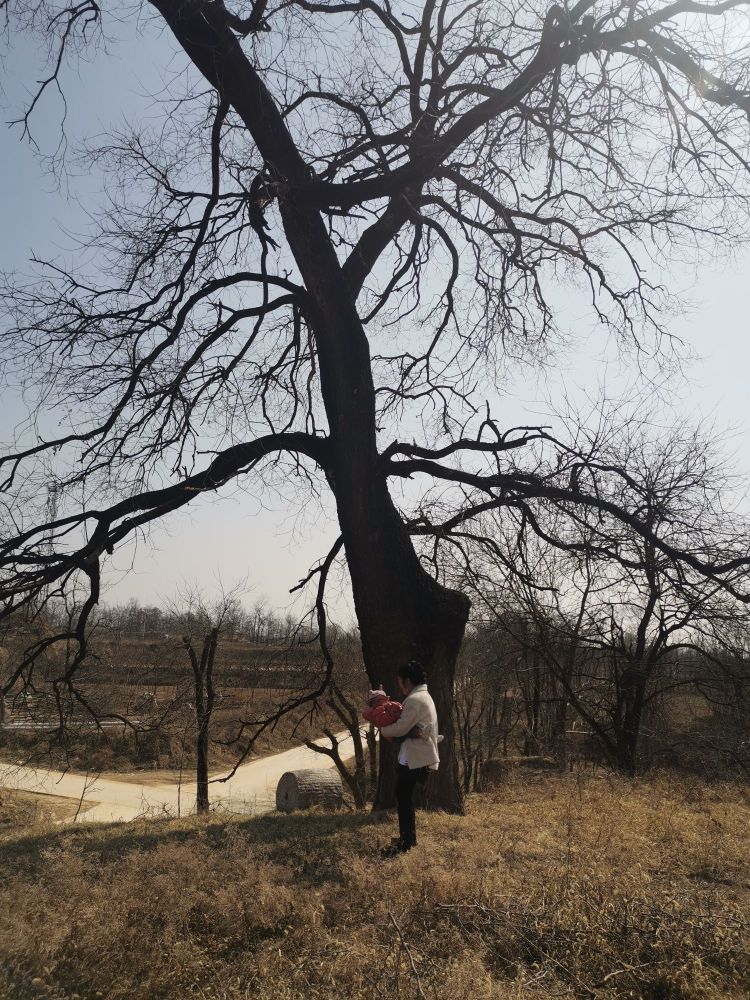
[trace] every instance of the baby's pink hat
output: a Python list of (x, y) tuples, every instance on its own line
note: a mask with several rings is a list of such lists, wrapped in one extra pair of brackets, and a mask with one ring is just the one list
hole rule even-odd
[(379, 689), (377, 690), (370, 690), (368, 694), (367, 699), (368, 703), (378, 698), (388, 698), (388, 696), (384, 690)]

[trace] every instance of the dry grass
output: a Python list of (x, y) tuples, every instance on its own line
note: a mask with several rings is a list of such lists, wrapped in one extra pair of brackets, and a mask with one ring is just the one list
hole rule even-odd
[(572, 998), (668, 1000), (745, 1000), (750, 994), (750, 803), (746, 789), (659, 777), (633, 784), (604, 777), (525, 776), (495, 793), (471, 799), (466, 819), (436, 814), (419, 816), (420, 848), (403, 858), (381, 863), (376, 850), (393, 832), (393, 824), (368, 815), (302, 815), (226, 821), (208, 820), (103, 828), (67, 828), (45, 836), (7, 836), (0, 844), (6, 862), (0, 890), (0, 996), (20, 998), (264, 1000), (425, 997), (434, 1000)]
[(78, 802), (65, 797), (0, 788), (0, 838), (4, 832), (14, 835), (34, 827), (47, 826), (58, 821), (71, 818), (75, 814)]

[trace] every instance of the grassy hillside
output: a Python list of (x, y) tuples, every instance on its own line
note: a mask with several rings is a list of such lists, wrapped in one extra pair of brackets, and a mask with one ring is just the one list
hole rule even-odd
[(745, 1000), (750, 994), (750, 801), (745, 789), (661, 777), (636, 783), (601, 776), (515, 778), (495, 793), (470, 798), (468, 816), (419, 815), (420, 848), (395, 861), (381, 862), (377, 850), (393, 833), (393, 820), (350, 814), (175, 822), (101, 828), (63, 828), (1, 835), (4, 878), (0, 883), (0, 996), (12, 998), (201, 998), (205, 1000), (273, 1000), (349, 998), (508, 998), (642, 998), (646, 1000)]

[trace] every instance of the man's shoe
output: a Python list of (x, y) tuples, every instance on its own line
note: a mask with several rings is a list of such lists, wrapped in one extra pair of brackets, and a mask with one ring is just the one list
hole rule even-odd
[(408, 844), (403, 843), (399, 838), (394, 838), (391, 844), (380, 850), (381, 857), (386, 858), (394, 858), (406, 852), (416, 845)]
[(396, 844), (392, 844), (380, 849), (380, 855), (382, 859), (392, 859), (400, 856), (403, 852), (400, 846)]

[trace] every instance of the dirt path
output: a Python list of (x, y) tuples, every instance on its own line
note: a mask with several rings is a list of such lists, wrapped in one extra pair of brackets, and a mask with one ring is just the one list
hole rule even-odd
[[(88, 778), (83, 775), (29, 767), (0, 764), (0, 787), (65, 797), (82, 803), (77, 821), (128, 821), (141, 816), (172, 817), (191, 814), (195, 809), (194, 777), (189, 774), (183, 777), (182, 787), (173, 782), (155, 783), (144, 782), (140, 773), (121, 774), (116, 778)], [(242, 765), (231, 779), (224, 781), (213, 778), (209, 791), (212, 806), (252, 814), (261, 814), (275, 810), (275, 792), (279, 779), (286, 771), (307, 768), (328, 768), (334, 766), (330, 758), (302, 746), (275, 755), (251, 761)], [(343, 759), (353, 755), (352, 738), (346, 733), (337, 734)]]

